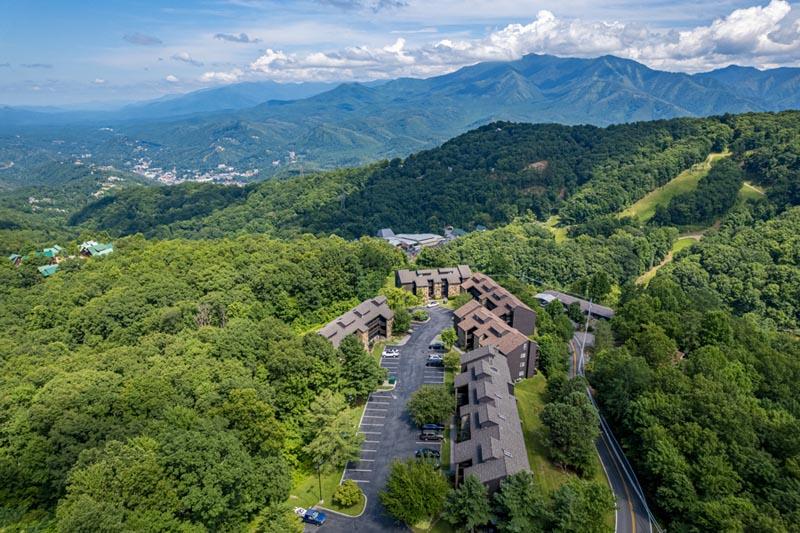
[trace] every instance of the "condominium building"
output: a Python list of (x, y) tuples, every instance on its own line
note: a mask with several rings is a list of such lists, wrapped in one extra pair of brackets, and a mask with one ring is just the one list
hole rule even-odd
[(529, 307), (487, 275), (477, 272), (462, 283), (462, 290), (468, 293), (485, 308), (497, 316), (505, 322), (525, 335), (531, 335), (535, 332), (536, 324), (536, 313)]
[(521, 471), (530, 471), (523, 434), (512, 381), (506, 359), (496, 348), (491, 346), (476, 349), (461, 355), (461, 370), (454, 380), (458, 407), (456, 433), (453, 451), (456, 485), (460, 484), (469, 475), (474, 475), (492, 492), (496, 491), (505, 478)]
[(353, 309), (335, 319), (319, 330), (319, 334), (331, 342), (334, 347), (338, 347), (344, 338), (350, 335), (356, 335), (367, 350), (375, 340), (389, 338), (392, 333), (394, 314), (389, 306), (385, 296), (379, 296), (363, 302)]
[(422, 297), (426, 300), (431, 299), (449, 298), (458, 295), (462, 290), (462, 283), (472, 275), (470, 267), (466, 265), (458, 265), (460, 266), (431, 269), (411, 270), (405, 269), (396, 271), (395, 283), (398, 288), (402, 288)]
[(477, 300), (471, 300), (454, 312), (454, 325), (457, 335), (457, 345), (465, 350), (472, 350), (484, 347), (493, 347), (508, 360), (508, 368), (513, 379), (522, 379), (533, 376), (536, 371), (536, 365), (538, 354), (538, 345), (533, 341), (486, 308)]

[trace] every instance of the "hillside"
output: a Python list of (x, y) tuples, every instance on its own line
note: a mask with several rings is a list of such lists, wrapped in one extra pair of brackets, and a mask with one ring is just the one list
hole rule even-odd
[[(358, 165), (378, 159), (402, 156), (434, 146), (468, 130), (495, 121), (509, 121), (605, 125), (635, 121), (797, 108), (800, 70), (788, 68), (769, 71), (730, 68), (697, 75), (656, 71), (631, 60), (608, 56), (591, 59), (563, 58), (531, 54), (515, 61), (481, 63), (441, 76), (425, 79), (398, 79), (380, 84), (347, 83), (304, 99), (309, 93), (298, 90), (291, 101), (271, 101), (243, 109), (235, 109), (254, 96), (239, 86), (126, 108), (123, 112), (74, 118), (70, 128), (62, 127), (70, 122), (59, 119), (56, 128), (42, 128), (48, 118), (37, 112), (27, 121), (22, 110), (0, 110), (0, 132), (10, 136), (0, 138), (0, 161), (16, 162), (16, 169), (6, 173), (14, 177), (41, 162), (22, 151), (7, 149), (21, 133), (26, 147), (41, 149), (49, 158), (61, 158), (66, 153), (90, 152), (102, 162), (123, 165), (137, 157), (145, 157), (157, 166), (181, 170), (212, 169), (223, 163), (241, 170), (258, 169), (260, 178), (301, 173), (316, 169)], [(99, 127), (112, 127), (114, 135), (97, 134)], [(178, 119), (170, 116), (190, 112), (194, 115)], [(50, 143), (54, 140), (63, 142), (57, 150)], [(287, 158), (290, 151), (298, 158)]]
[[(123, 234), (141, 230), (145, 235), (210, 237), (249, 232), (288, 234), (303, 232), (359, 237), (389, 226), (398, 231), (440, 231), (447, 223), (470, 230), (479, 224), (491, 227), (503, 224), (530, 211), (542, 221), (557, 213), (564, 224), (585, 224), (619, 212), (716, 151), (729, 147), (737, 163), (743, 164), (752, 183), (768, 185), (775, 193), (774, 200), (798, 203), (784, 172), (759, 170), (761, 166), (784, 160), (780, 154), (791, 154), (800, 133), (797, 111), (777, 114), (757, 114), (705, 119), (679, 119), (605, 127), (498, 123), (473, 130), (429, 151), (369, 167), (269, 181), (244, 188), (234, 201), (214, 203), (216, 211), (195, 216), (185, 208), (180, 216), (165, 216), (166, 210), (153, 211), (148, 205), (171, 206), (170, 197), (179, 198), (183, 195), (161, 188), (124, 193), (90, 205), (74, 215), (71, 222)], [(781, 146), (771, 141), (775, 138), (785, 139)], [(135, 230), (128, 222), (136, 220)]]

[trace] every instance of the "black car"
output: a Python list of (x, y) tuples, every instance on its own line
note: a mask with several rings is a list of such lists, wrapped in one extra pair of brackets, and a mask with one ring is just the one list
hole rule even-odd
[(439, 431), (435, 430), (423, 430), (419, 436), (420, 441), (442, 441), (444, 437), (443, 433)]
[(415, 451), (415, 458), (434, 459), (440, 459), (440, 451), (430, 448), (420, 448)]
[(446, 347), (442, 341), (434, 341), (429, 345), (429, 349), (431, 350), (438, 351), (446, 351)]
[(431, 367), (444, 367), (444, 361), (441, 359), (433, 358), (429, 358), (426, 362), (426, 366)]
[(424, 430), (437, 431), (444, 431), (445, 427), (444, 425), (430, 423), (432, 424), (426, 424), (422, 425), (421, 429), (424, 431)]

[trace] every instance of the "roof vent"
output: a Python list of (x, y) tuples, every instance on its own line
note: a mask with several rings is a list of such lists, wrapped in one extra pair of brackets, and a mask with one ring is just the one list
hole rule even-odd
[(513, 458), (513, 455), (508, 451), (504, 449), (503, 452), (503, 453), (506, 457)]

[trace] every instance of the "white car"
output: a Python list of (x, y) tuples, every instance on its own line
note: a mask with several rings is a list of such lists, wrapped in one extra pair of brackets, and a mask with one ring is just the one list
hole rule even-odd
[(439, 305), (438, 302), (435, 301), (431, 301), (426, 304), (427, 309), (428, 308), (432, 308), (435, 307)]
[(437, 360), (443, 360), (443, 358), (442, 354), (436, 353), (432, 353), (428, 355), (428, 360), (432, 360), (430, 361)]
[(400, 353), (401, 352), (397, 349), (391, 348), (385, 348), (382, 353), (382, 357), (387, 358), (395, 358), (399, 357)]

